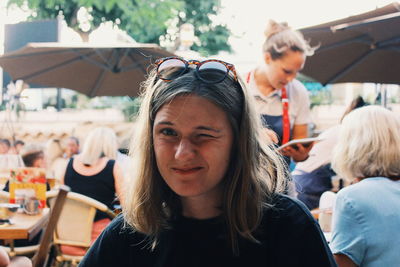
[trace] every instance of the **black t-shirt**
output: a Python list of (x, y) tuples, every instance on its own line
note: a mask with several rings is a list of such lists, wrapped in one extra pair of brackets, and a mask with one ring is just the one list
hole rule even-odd
[(221, 217), (204, 220), (199, 220), (182, 217), (171, 225), (171, 229), (161, 234), (158, 245), (153, 251), (148, 247), (146, 236), (124, 226), (123, 216), (119, 216), (106, 228), (88, 252), (79, 266), (84, 267), (121, 266), (160, 267), (199, 266), (203, 267), (216, 266), (336, 266), (334, 259), (319, 227), (304, 205), (298, 201), (282, 195), (276, 197), (275, 208), (265, 210), (262, 222), (254, 235), (260, 242), (256, 243), (243, 238), (239, 238), (239, 256), (234, 256), (226, 241), (224, 224)]
[[(70, 187), (72, 192), (75, 192), (87, 196), (96, 200), (106, 205), (111, 209), (113, 209), (113, 202), (115, 199), (115, 184), (113, 172), (115, 160), (109, 160), (104, 168), (99, 173), (92, 175), (88, 176), (79, 174), (73, 167), (73, 157), (69, 162), (67, 166), (65, 175), (64, 179), (64, 183)], [(95, 221), (105, 218), (109, 218), (109, 216), (103, 212), (97, 211), (95, 217)]]

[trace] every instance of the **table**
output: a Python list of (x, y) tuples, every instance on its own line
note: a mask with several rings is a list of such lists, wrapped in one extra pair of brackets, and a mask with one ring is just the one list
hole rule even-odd
[(49, 218), (49, 208), (45, 208), (40, 214), (36, 215), (29, 215), (22, 213), (17, 212), (11, 219), (14, 225), (0, 226), (0, 239), (7, 239), (11, 240), (20, 239), (27, 239), (31, 240), (46, 224)]
[(15, 256), (14, 245), (14, 239), (26, 239), (30, 240), (38, 234), (41, 229), (46, 225), (50, 217), (49, 208), (44, 208), (40, 214), (36, 215), (29, 215), (19, 212), (14, 215), (11, 219), (12, 225), (6, 225), (0, 226), (0, 239), (7, 241), (9, 244), (10, 249), (9, 256)]

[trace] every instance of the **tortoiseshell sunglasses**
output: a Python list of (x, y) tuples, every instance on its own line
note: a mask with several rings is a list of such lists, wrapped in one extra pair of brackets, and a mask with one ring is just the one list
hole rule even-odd
[(234, 65), (220, 60), (212, 59), (207, 60), (203, 61), (191, 60), (188, 61), (182, 58), (178, 57), (169, 57), (165, 58), (158, 59), (155, 63), (157, 67), (157, 77), (162, 80), (168, 82), (178, 77), (186, 72), (190, 65), (196, 65), (196, 72), (197, 78), (201, 80), (202, 82), (211, 84), (214, 83), (218, 83), (224, 80), (227, 76), (230, 70), (233, 74), (235, 81), (237, 81), (237, 76)]

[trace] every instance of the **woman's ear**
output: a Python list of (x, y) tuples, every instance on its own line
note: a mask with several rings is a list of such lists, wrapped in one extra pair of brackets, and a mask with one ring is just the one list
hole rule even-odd
[(269, 52), (265, 52), (264, 55), (264, 61), (266, 64), (270, 64), (270, 63), (272, 60), (271, 54)]

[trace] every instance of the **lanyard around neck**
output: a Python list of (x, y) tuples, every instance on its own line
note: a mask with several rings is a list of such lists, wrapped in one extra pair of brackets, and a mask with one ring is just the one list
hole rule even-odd
[[(283, 133), (282, 140), (282, 144), (284, 144), (288, 142), (290, 138), (290, 128), (289, 109), (289, 100), (287, 95), (287, 91), (285, 87), (284, 86), (281, 90), (281, 98), (283, 114), (282, 117), (282, 123)], [(249, 72), (246, 80), (247, 84), (250, 84), (251, 72)]]

